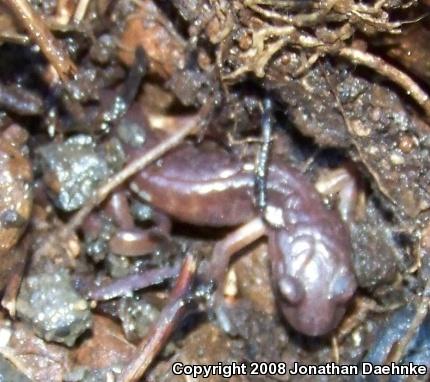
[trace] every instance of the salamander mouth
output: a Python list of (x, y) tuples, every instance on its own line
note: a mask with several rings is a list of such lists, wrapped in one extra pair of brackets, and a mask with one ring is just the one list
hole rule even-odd
[(339, 323), (343, 317), (346, 309), (342, 307), (336, 307), (334, 308), (328, 305), (324, 307), (319, 306), (318, 310), (312, 309), (306, 309), (302, 306), (299, 308), (284, 303), (280, 307), (287, 321), (294, 330), (309, 336), (323, 336), (329, 334)]

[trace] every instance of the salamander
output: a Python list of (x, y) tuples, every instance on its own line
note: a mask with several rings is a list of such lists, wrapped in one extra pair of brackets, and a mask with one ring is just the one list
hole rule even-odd
[[(210, 267), (218, 284), (222, 281), (230, 255), (264, 235), (268, 237), (268, 252), (270, 257), (273, 286), (282, 313), (290, 325), (299, 332), (312, 336), (323, 335), (331, 331), (339, 324), (356, 289), (357, 284), (352, 265), (349, 232), (336, 212), (327, 208), (313, 185), (302, 173), (286, 164), (279, 158), (271, 158), (267, 179), (267, 202), (264, 219), (260, 216), (254, 200), (255, 180), (253, 163), (243, 161), (231, 153), (212, 143), (204, 143), (197, 146), (190, 142), (185, 142), (156, 162), (136, 174), (129, 185), (142, 198), (161, 211), (180, 221), (196, 225), (216, 227), (226, 226), (239, 227), (216, 245)], [(125, 151), (130, 159), (139, 155), (162, 139), (145, 128), (140, 134), (146, 138), (141, 140), (136, 137), (124, 143)], [(145, 122), (140, 114), (131, 111), (125, 118), (132, 126), (144, 126)]]

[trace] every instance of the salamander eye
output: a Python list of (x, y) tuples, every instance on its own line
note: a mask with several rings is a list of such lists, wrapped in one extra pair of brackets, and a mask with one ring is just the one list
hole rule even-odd
[(300, 282), (295, 278), (290, 276), (284, 275), (281, 279), (278, 284), (279, 290), (283, 298), (289, 303), (293, 305), (297, 305), (304, 299), (305, 295), (305, 291)]
[(356, 282), (351, 276), (344, 274), (338, 274), (332, 282), (330, 286), (330, 295), (334, 301), (340, 304), (345, 303), (352, 297), (355, 291), (356, 286)]

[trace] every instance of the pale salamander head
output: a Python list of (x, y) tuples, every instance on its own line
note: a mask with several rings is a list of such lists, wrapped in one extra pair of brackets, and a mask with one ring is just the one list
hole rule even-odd
[(308, 227), (292, 233), (281, 229), (275, 232), (269, 242), (270, 250), (275, 252), (272, 258), (272, 271), (274, 275), (280, 308), (285, 318), (294, 329), (306, 335), (317, 336), (326, 334), (335, 328), (343, 318), (346, 308), (356, 289), (357, 285), (351, 264), (351, 251), (348, 232), (342, 227), (325, 226), (316, 228)]

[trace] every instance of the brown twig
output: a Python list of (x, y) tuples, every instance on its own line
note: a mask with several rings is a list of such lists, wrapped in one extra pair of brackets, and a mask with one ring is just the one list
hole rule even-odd
[(55, 69), (62, 81), (68, 80), (69, 75), (73, 75), (76, 71), (76, 68), (66, 51), (61, 48), (39, 14), (35, 12), (29, 3), (25, 0), (4, 0), (4, 2), (12, 11), (27, 31), (33, 41), (38, 45), (48, 61)]
[(132, 361), (123, 371), (118, 380), (120, 382), (132, 382), (137, 381), (141, 378), (167, 341), (175, 328), (178, 320), (182, 315), (186, 302), (186, 298), (189, 291), (192, 279), (196, 269), (196, 260), (189, 254), (185, 259), (178, 279), (167, 304), (161, 313), (160, 317), (151, 329), (145, 339), (141, 342), (136, 350), (136, 354)]
[(413, 79), (400, 70), (392, 66), (380, 58), (369, 53), (364, 52), (357, 49), (349, 48), (343, 48), (337, 53), (341, 56), (346, 58), (355, 64), (362, 65), (370, 68), (389, 79), (405, 90), (407, 94), (411, 96), (423, 109), (428, 117), (430, 118), (430, 100), (427, 94), (419, 85), (415, 83)]

